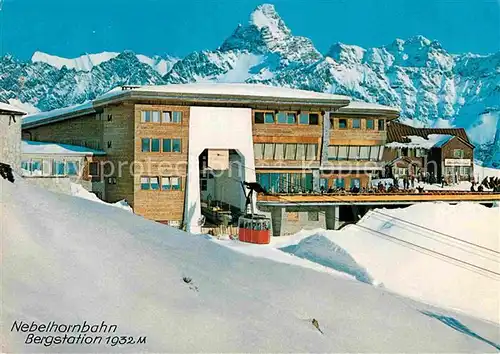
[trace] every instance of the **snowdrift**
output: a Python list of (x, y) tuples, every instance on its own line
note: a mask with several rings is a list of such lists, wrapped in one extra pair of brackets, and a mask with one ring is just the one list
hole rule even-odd
[[(142, 218), (120, 209), (78, 198), (49, 192), (18, 180), (14, 185), (0, 179), (2, 256), (2, 326), (0, 335), (3, 352), (121, 352), (404, 352), (494, 352), (498, 327), (469, 317), (452, 314), (388, 293), (362, 283), (298, 267), (243, 255), (221, 246), (203, 237), (197, 237)], [(100, 323), (104, 321), (117, 326), (116, 335), (147, 336), (147, 342), (139, 345), (53, 345), (49, 347), (24, 343), (27, 334), (11, 330), (14, 321), (45, 323), (55, 321), (60, 324)], [(312, 318), (318, 319), (323, 335), (311, 323)]]

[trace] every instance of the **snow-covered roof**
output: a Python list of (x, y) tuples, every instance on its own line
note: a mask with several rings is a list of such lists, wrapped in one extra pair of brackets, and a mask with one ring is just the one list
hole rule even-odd
[(111, 91), (95, 99), (98, 101), (123, 94), (123, 95), (131, 92), (138, 93), (150, 93), (158, 95), (167, 95), (179, 97), (202, 96), (218, 96), (222, 98), (228, 98), (235, 97), (289, 99), (294, 99), (303, 101), (308, 100), (315, 101), (319, 100), (327, 103), (336, 105), (341, 104), (347, 104), (351, 97), (346, 96), (303, 90), (281, 87), (277, 87), (259, 84), (221, 83), (196, 83), (194, 84), (179, 84), (152, 86), (133, 86), (124, 90), (120, 88)]
[(23, 123), (22, 121), (23, 128), (30, 128), (47, 123), (48, 122), (53, 122), (65, 119), (75, 115), (80, 115), (83, 113), (91, 113), (95, 112), (91, 101), (85, 103), (67, 107), (45, 112), (42, 112), (29, 115), (23, 118)]
[(80, 146), (71, 145), (63, 144), (42, 142), (28, 141), (22, 141), (22, 145), (21, 149), (23, 154), (44, 154), (57, 155), (78, 156), (101, 155), (105, 155), (106, 153), (100, 150), (96, 150)]
[(442, 134), (429, 134), (428, 139), (418, 136), (413, 136), (413, 135), (405, 137), (411, 140), (406, 143), (396, 142), (392, 142), (385, 145), (386, 147), (391, 148), (417, 148), (430, 149), (434, 147), (441, 147), (456, 136), (452, 135)]
[(349, 113), (364, 114), (362, 113), (371, 114), (379, 114), (392, 116), (395, 118), (399, 116), (400, 112), (399, 108), (388, 106), (372, 103), (356, 101), (351, 101), (347, 106), (341, 107), (338, 111), (338, 113)]
[(12, 105), (6, 103), (0, 102), (0, 114), (5, 113), (13, 114), (18, 115), (25, 115), (26, 113), (25, 111), (19, 108)]

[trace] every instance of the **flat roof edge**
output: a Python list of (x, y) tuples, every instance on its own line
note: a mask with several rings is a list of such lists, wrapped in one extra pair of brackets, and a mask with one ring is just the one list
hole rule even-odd
[(28, 129), (36, 127), (54, 123), (65, 120), (82, 116), (89, 114), (96, 113), (95, 107), (86, 107), (82, 109), (49, 117), (40, 119), (33, 122), (22, 122), (22, 129)]

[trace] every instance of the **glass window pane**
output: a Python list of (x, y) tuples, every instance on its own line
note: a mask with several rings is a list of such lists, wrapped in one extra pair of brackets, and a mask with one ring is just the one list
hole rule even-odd
[(348, 152), (348, 147), (346, 146), (338, 146), (338, 159), (341, 160), (346, 160), (348, 156), (347, 154)]
[(313, 175), (309, 173), (305, 175), (305, 191), (312, 191), (313, 189)]
[(353, 125), (353, 129), (360, 129), (361, 127), (361, 120), (356, 118), (352, 120)]
[(285, 154), (284, 156), (285, 151), (284, 144), (275, 144), (275, 160), (284, 160), (285, 158)]
[(173, 113), (173, 117), (172, 119), (174, 123), (181, 123), (182, 119), (182, 112), (178, 111), (174, 111)]
[(150, 177), (141, 177), (141, 189), (144, 190), (148, 190), (150, 189), (149, 178)]
[(385, 146), (384, 148), (384, 146), (380, 146), (379, 151), (378, 159), (379, 161), (383, 160), (383, 155)]
[(270, 187), (270, 178), (269, 174), (265, 173), (261, 173), (257, 174), (257, 180), (258, 182), (264, 190), (269, 191)]
[[(65, 163), (62, 161), (54, 161), (53, 166), (53, 174), (56, 175), (64, 175), (65, 167)], [(32, 164), (32, 170), (34, 169), (33, 162)]]
[(266, 112), (264, 116), (265, 122), (267, 124), (273, 124), (275, 122), (274, 113), (270, 112)]
[(277, 116), (277, 120), (279, 124), (286, 124), (287, 122), (287, 117), (285, 112), (278, 112)]
[(172, 185), (172, 189), (175, 190), (180, 190), (181, 187), (180, 182), (180, 178), (178, 177), (171, 177), (170, 180)]
[(286, 148), (285, 155), (285, 159), (288, 160), (295, 160), (296, 154), (296, 144), (285, 144), (285, 150)]
[(297, 144), (297, 148), (296, 157), (297, 160), (305, 160), (306, 158), (306, 144)]
[(337, 188), (345, 188), (345, 182), (344, 178), (335, 178), (335, 182), (334, 180), (335, 186)]
[(339, 119), (339, 129), (346, 129), (347, 127), (347, 120), (345, 119)]
[(379, 119), (378, 122), (378, 130), (380, 131), (384, 131), (385, 129), (385, 121), (383, 119)]
[(171, 189), (170, 178), (171, 177), (162, 177), (161, 180), (161, 189), (164, 190), (169, 190)]
[(264, 159), (268, 160), (272, 160), (274, 156), (274, 144), (270, 143), (266, 143), (264, 147)]
[(360, 179), (358, 178), (353, 178), (351, 179), (351, 183), (350, 187), (353, 188), (353, 187), (360, 188)]
[(379, 160), (378, 159), (379, 153), (379, 146), (371, 146), (370, 156), (370, 160), (375, 161)]
[(28, 171), (29, 171), (29, 162), (27, 161), (22, 161), (21, 164), (21, 169)]
[(368, 160), (369, 158), (370, 150), (370, 146), (361, 146), (360, 149), (359, 158), (362, 160)]
[(259, 143), (255, 143), (254, 145), (254, 149), (255, 159), (263, 159), (264, 148), (264, 144)]
[(159, 123), (160, 121), (160, 112), (158, 111), (152, 111), (152, 122)]
[(316, 160), (317, 156), (317, 144), (307, 144), (307, 160)]
[(170, 139), (163, 139), (163, 152), (172, 152), (172, 140)]
[(312, 125), (318, 125), (319, 123), (319, 114), (315, 113), (310, 113), (309, 116), (309, 124)]
[(172, 139), (172, 151), (175, 152), (181, 152), (181, 139)]
[(172, 121), (172, 112), (168, 111), (163, 111), (162, 117), (162, 121), (165, 123), (171, 123)]
[(304, 124), (308, 125), (309, 123), (309, 114), (307, 113), (301, 113), (299, 118), (299, 122), (300, 124)]
[(279, 192), (282, 193), (289, 193), (290, 191), (290, 185), (289, 174), (287, 173), (282, 173), (280, 174), (279, 175)]
[(255, 123), (258, 124), (263, 124), (264, 122), (264, 113), (262, 112), (255, 112), (254, 117), (255, 115)]
[(150, 181), (151, 189), (154, 190), (158, 190), (159, 188), (159, 178), (157, 177), (150, 177)]
[(78, 162), (74, 161), (68, 161), (67, 164), (67, 174), (73, 176), (78, 175)]
[(149, 111), (142, 111), (141, 118), (141, 122), (150, 122), (151, 120), (151, 112)]
[(328, 159), (331, 160), (336, 160), (338, 155), (339, 147), (337, 146), (333, 146), (333, 145), (328, 147)]
[(277, 173), (271, 173), (270, 176), (270, 189), (271, 193), (278, 193), (279, 189), (279, 174)]
[(296, 124), (297, 122), (297, 118), (296, 113), (293, 113), (289, 112), (291, 113), (287, 113), (287, 123), (290, 124)]
[(367, 119), (366, 122), (366, 129), (373, 130), (374, 128), (374, 120), (372, 119)]
[(151, 139), (151, 151), (154, 152), (160, 152), (160, 139), (158, 139), (154, 138), (156, 139)]
[(142, 152), (149, 152), (150, 150), (150, 139), (148, 138), (142, 138)]

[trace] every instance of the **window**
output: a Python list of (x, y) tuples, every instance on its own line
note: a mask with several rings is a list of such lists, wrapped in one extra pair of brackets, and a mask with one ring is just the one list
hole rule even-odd
[(170, 111), (163, 111), (162, 116), (162, 122), (165, 123), (172, 123), (172, 112)]
[(308, 144), (307, 147), (307, 152), (306, 159), (309, 160), (316, 160), (317, 156), (317, 144)]
[(371, 146), (370, 153), (370, 160), (373, 161), (378, 161), (379, 159), (379, 151), (380, 147), (378, 146)]
[(287, 122), (287, 117), (286, 113), (282, 112), (279, 112), (277, 115), (277, 120), (278, 124), (286, 124)]
[(254, 120), (256, 124), (264, 124), (264, 112), (255, 112), (254, 116)]
[(378, 122), (378, 130), (380, 131), (384, 131), (385, 129), (385, 121), (383, 119), (379, 119)]
[(374, 120), (372, 119), (367, 119), (366, 122), (366, 129), (370, 130), (374, 130)]
[(347, 120), (345, 119), (339, 119), (339, 129), (346, 129), (347, 127)]
[(175, 152), (180, 153), (181, 151), (181, 139), (172, 139), (172, 152)]
[(270, 143), (266, 143), (265, 145), (264, 143), (264, 159), (268, 160), (272, 160), (274, 156), (274, 144)]
[(159, 190), (159, 178), (157, 177), (150, 177), (150, 186), (152, 190)]
[(328, 149), (328, 159), (331, 160), (337, 160), (338, 153), (339, 147), (337, 146), (329, 146)]
[(107, 144), (107, 148), (110, 149), (112, 148), (112, 141), (108, 141)]
[(287, 113), (287, 123), (290, 124), (296, 124), (297, 122), (297, 117), (296, 113), (289, 112), (291, 113)]
[(151, 121), (155, 123), (159, 123), (160, 121), (160, 112), (158, 111), (152, 111), (151, 120)]
[(278, 160), (284, 160), (285, 158), (285, 144), (275, 144), (275, 159)]
[(29, 161), (22, 161), (21, 164), (21, 169), (28, 171), (30, 171), (30, 165)]
[(111, 122), (112, 120), (112, 115), (110, 114), (108, 114), (107, 119), (108, 122)]
[(151, 152), (160, 152), (160, 139), (156, 138), (152, 138), (154, 139), (151, 139)]
[(142, 138), (141, 140), (142, 152), (150, 152), (150, 139), (148, 138)]
[(170, 139), (163, 139), (163, 152), (172, 152), (172, 140)]
[(254, 145), (254, 149), (255, 159), (263, 159), (264, 145), (264, 144), (259, 143), (255, 143)]
[(275, 120), (274, 113), (270, 112), (266, 112), (264, 115), (264, 119), (266, 124), (274, 124), (275, 122)]
[(309, 118), (309, 114), (307, 113), (301, 113), (299, 117), (299, 124), (303, 124), (306, 125), (310, 124)]
[(335, 178), (335, 182), (334, 180), (335, 186), (337, 188), (345, 188), (345, 182), (344, 178)]
[(151, 112), (149, 111), (142, 111), (141, 114), (141, 122), (150, 122), (151, 120)]
[(297, 144), (296, 159), (299, 160), (305, 160), (306, 156), (306, 144)]
[(352, 178), (351, 181), (350, 187), (352, 188), (356, 187), (354, 188), (360, 188), (360, 179), (358, 178)]
[(359, 159), (362, 160), (369, 160), (370, 152), (370, 146), (361, 146), (360, 148)]
[(172, 186), (172, 190), (180, 190), (181, 188), (181, 181), (179, 177), (171, 177), (170, 180)]
[(288, 160), (295, 160), (296, 154), (296, 144), (286, 144), (285, 159)]
[(426, 155), (426, 150), (424, 149), (416, 149), (415, 154), (416, 157), (425, 157)]
[[(161, 180), (161, 189), (164, 190), (170, 190), (171, 188), (170, 177), (162, 177)], [(207, 180), (202, 180), (203, 183), (203, 181), (207, 182)]]
[(357, 160), (359, 157), (359, 146), (349, 146), (349, 152), (348, 157), (349, 155), (349, 160)]
[(308, 212), (308, 221), (319, 221), (319, 212)]
[(65, 165), (64, 161), (54, 161), (53, 166), (53, 174), (56, 175), (64, 175), (65, 173)]
[(361, 127), (361, 120), (358, 118), (352, 120), (352, 128), (355, 129), (360, 129)]
[(339, 146), (338, 149), (338, 160), (347, 160), (348, 156), (348, 146)]
[(310, 113), (309, 116), (309, 124), (312, 125), (318, 125), (319, 123), (319, 114), (315, 113)]
[(454, 149), (453, 152), (453, 157), (456, 158), (463, 158), (464, 156), (464, 150), (460, 149)]
[(149, 177), (141, 177), (141, 190), (149, 190), (150, 188)]
[(74, 176), (79, 174), (79, 169), (78, 167), (79, 165), (77, 161), (68, 161), (67, 164), (67, 174), (70, 175)]
[(178, 111), (175, 111), (171, 114), (173, 114), (172, 118), (172, 122), (175, 123), (181, 123), (182, 121), (182, 112)]

